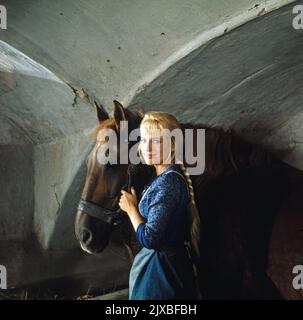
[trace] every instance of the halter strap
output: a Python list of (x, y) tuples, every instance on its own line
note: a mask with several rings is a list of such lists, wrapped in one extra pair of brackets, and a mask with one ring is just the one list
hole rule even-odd
[[(81, 198), (78, 205), (78, 210), (82, 211), (90, 216), (97, 218), (107, 223), (116, 225), (122, 222), (122, 219), (126, 216), (122, 211), (120, 208), (116, 210), (113, 210), (105, 208), (90, 201)], [(132, 181), (132, 175), (133, 175), (137, 174), (136, 169), (133, 164), (129, 164), (128, 169), (128, 175), (127, 188), (128, 192), (130, 192)]]

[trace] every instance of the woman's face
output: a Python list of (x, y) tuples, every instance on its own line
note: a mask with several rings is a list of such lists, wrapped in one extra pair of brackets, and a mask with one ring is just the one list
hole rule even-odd
[[(163, 164), (163, 158), (165, 164), (169, 156), (169, 147), (168, 138), (162, 135), (161, 129), (152, 129), (148, 130), (143, 126), (141, 126), (140, 131), (141, 136), (140, 145), (142, 156), (146, 164), (150, 165), (159, 164)], [(166, 139), (166, 143), (164, 143), (164, 139)]]

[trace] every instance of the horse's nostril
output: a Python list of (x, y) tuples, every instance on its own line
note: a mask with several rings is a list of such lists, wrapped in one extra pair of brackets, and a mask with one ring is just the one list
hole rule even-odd
[(86, 244), (90, 243), (92, 239), (92, 234), (89, 230), (85, 229), (83, 229), (82, 232), (82, 242)]

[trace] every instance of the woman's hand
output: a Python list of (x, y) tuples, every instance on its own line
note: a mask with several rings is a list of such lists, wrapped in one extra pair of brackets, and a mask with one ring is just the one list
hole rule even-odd
[(137, 198), (135, 190), (133, 186), (131, 188), (131, 193), (128, 192), (124, 190), (121, 190), (122, 195), (120, 199), (119, 204), (120, 208), (128, 214), (130, 214), (133, 210), (133, 209), (137, 207)]

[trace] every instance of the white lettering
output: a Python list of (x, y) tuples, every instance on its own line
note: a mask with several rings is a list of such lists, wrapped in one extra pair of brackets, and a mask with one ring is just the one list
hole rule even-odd
[(297, 30), (302, 29), (303, 29), (303, 5), (297, 5), (293, 7), (293, 14), (298, 14), (298, 15), (294, 17), (292, 24), (293, 24), (293, 28)]
[(0, 289), (7, 289), (7, 271), (5, 267), (6, 266), (0, 265)]
[(292, 272), (293, 274), (297, 274), (297, 276), (295, 276), (292, 283), (295, 290), (303, 289), (303, 265), (295, 265)]

